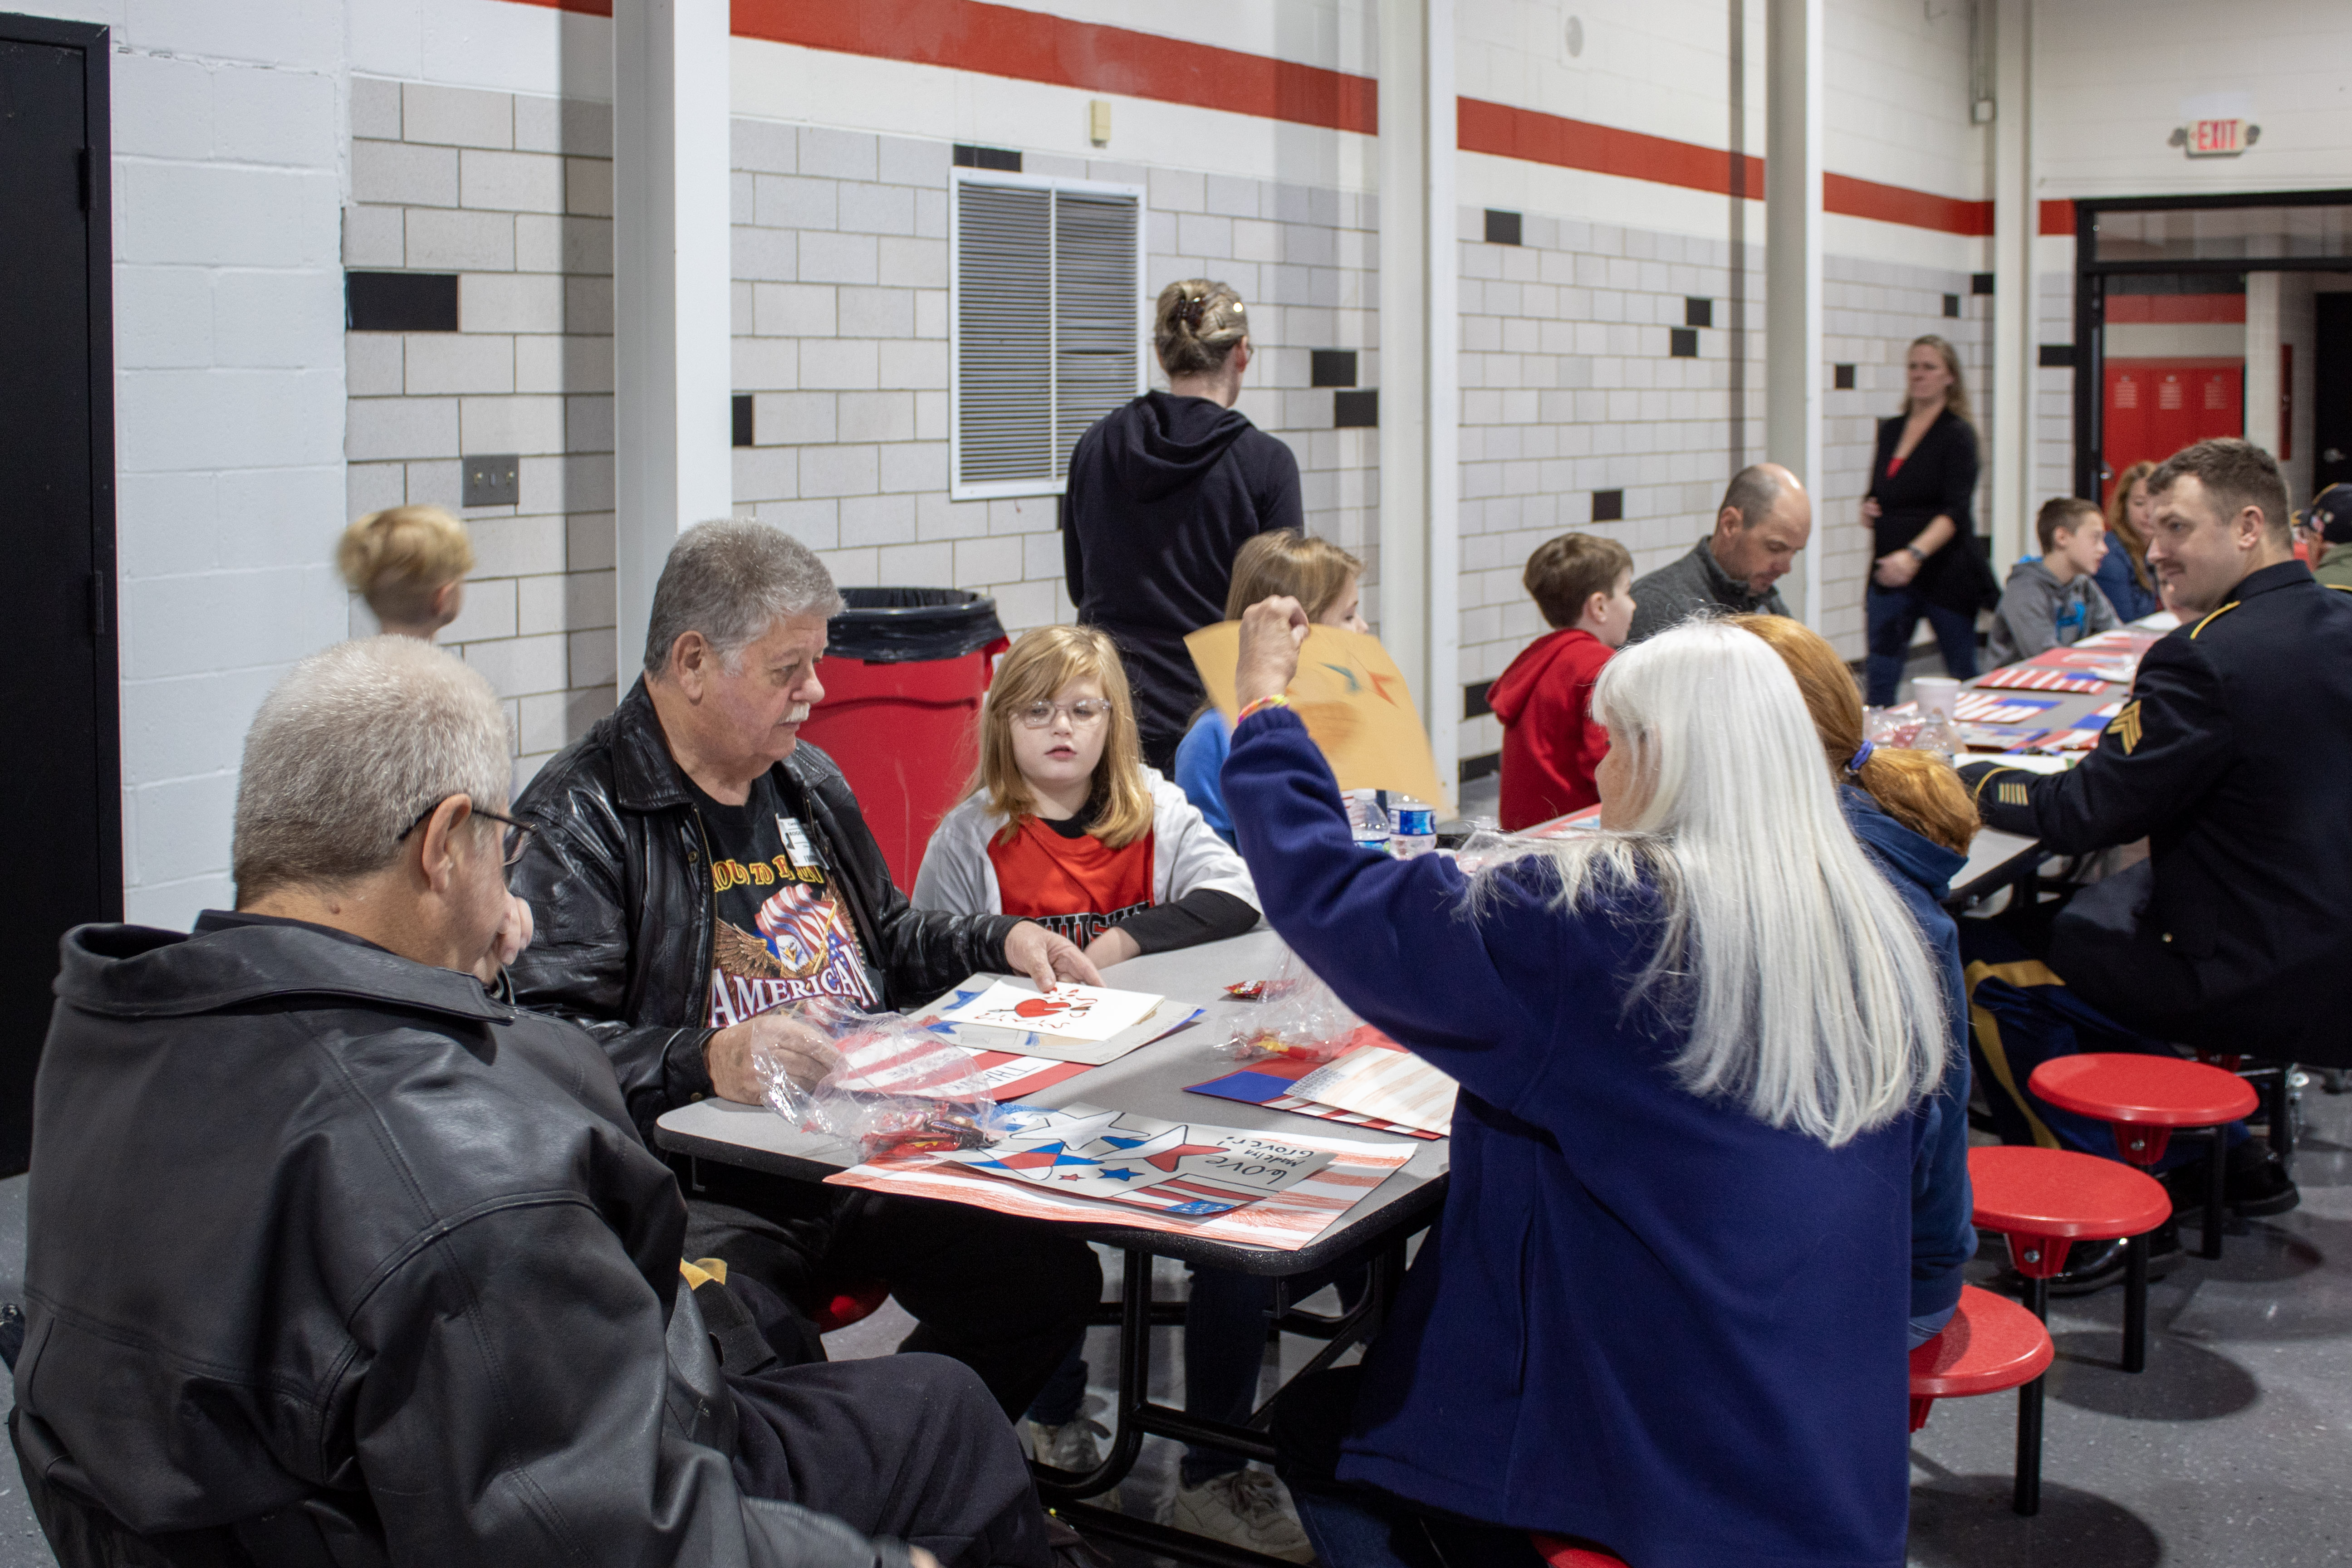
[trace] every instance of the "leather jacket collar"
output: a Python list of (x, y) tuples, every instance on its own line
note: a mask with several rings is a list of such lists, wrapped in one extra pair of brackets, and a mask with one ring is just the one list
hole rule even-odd
[(387, 1004), (479, 1022), (504, 1022), (515, 1009), (489, 998), (475, 977), (425, 965), (374, 946), (353, 944), (290, 922), (234, 925), (194, 936), (129, 925), (85, 925), (68, 935), (54, 991), (63, 1001), (91, 1012), (117, 1018), (193, 1017), (270, 999), (298, 997), (342, 998)]

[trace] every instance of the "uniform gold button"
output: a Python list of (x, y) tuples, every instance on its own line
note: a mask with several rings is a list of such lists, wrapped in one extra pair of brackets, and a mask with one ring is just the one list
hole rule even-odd
[(705, 1097), (701, 1092), (698, 1092), (690, 1095), (691, 1102), (701, 1102)]
[(2173, 940), (2173, 935), (2168, 932), (2162, 935), (2161, 939), (2164, 943), (2170, 944)]

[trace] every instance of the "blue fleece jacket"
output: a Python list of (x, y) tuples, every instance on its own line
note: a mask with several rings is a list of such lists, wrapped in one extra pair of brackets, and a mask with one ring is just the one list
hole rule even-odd
[(1940, 903), (1966, 857), (1924, 838), (1890, 816), (1866, 791), (1849, 786), (1840, 791), (1846, 820), (1911, 912), (1942, 970), (1951, 1033), (1946, 1071), (1937, 1094), (1925, 1102), (1915, 1123), (1912, 1197), (1911, 1318), (1915, 1321), (1948, 1315), (1958, 1301), (1964, 1267), (1977, 1249), (1968, 1166), (1968, 1104), (1970, 1094), (1968, 1013), (1956, 923)]
[(1443, 1221), (1410, 1270), (1395, 1312), (1372, 1350), (1339, 1473), (1424, 1506), (1500, 1525), (1589, 1538), (1644, 1568), (1894, 1568), (1904, 1561), (1908, 1495), (1906, 1337), (1913, 1131), (1909, 1116), (1833, 1148), (1681, 1089), (1669, 1067), (1686, 1036), (1648, 1010), (1627, 1013), (1625, 986), (1654, 944), (1659, 909), (1650, 890), (1634, 886), (1576, 914), (1557, 906), (1555, 874), (1538, 859), (1504, 872), (1475, 918), (1460, 871), (1440, 856), (1397, 862), (1354, 847), (1332, 775), (1295, 715), (1274, 708), (1238, 726), (1222, 782), (1267, 916), (1291, 946), (1360, 1014), (1460, 1082)]

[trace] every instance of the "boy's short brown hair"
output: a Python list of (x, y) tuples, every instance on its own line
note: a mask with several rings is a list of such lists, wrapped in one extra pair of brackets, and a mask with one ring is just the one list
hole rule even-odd
[(1630, 574), (1633, 563), (1629, 551), (1618, 540), (1570, 531), (1543, 543), (1529, 556), (1523, 576), (1523, 585), (1537, 604), (1549, 625), (1557, 629), (1575, 626), (1592, 593), (1610, 593), (1622, 574)]
[(2105, 514), (2095, 503), (2077, 497), (2060, 497), (2045, 501), (2037, 513), (2035, 527), (2042, 551), (2045, 557), (2058, 548), (2057, 534), (2062, 529), (2071, 532), (2080, 528), (2085, 516), (2105, 522)]

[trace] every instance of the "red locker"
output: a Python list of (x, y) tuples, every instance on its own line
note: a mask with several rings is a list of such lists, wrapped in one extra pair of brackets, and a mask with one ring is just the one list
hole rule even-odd
[(2111, 476), (2143, 459), (2160, 461), (2193, 442), (2211, 436), (2243, 436), (2244, 427), (2242, 359), (2108, 360), (2105, 365), (2103, 459)]

